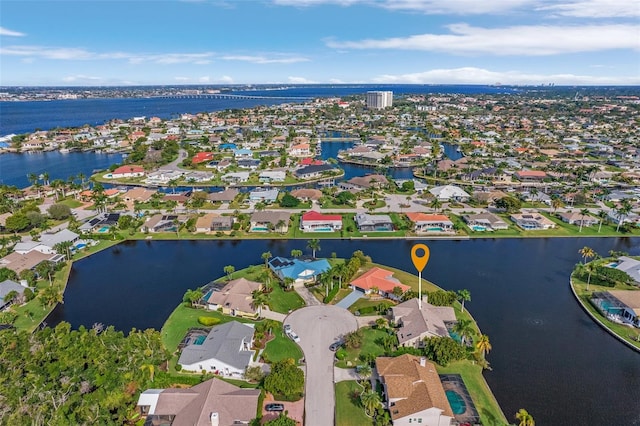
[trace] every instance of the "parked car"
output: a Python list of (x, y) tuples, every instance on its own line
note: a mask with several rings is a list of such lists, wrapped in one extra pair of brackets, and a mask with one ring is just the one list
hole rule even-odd
[(270, 403), (265, 406), (265, 410), (269, 412), (279, 412), (284, 411), (284, 405), (279, 403)]
[(339, 340), (335, 342), (330, 345), (329, 349), (334, 352), (338, 350), (343, 344), (343, 342)]
[(285, 333), (287, 333), (291, 331), (291, 326), (290, 324), (286, 324), (285, 323), (284, 328)]
[(300, 342), (300, 338), (299, 337), (296, 333), (291, 330), (290, 329), (287, 333), (287, 334), (293, 341), (297, 343)]

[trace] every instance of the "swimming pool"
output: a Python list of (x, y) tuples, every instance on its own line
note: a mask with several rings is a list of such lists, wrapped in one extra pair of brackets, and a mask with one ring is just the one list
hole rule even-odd
[(466, 404), (463, 397), (454, 390), (446, 390), (445, 393), (450, 406), (454, 415), (459, 415), (465, 413), (466, 409)]
[(96, 232), (101, 233), (105, 233), (109, 231), (109, 227), (108, 226), (104, 226), (102, 227)]
[(266, 227), (255, 227), (251, 228), (251, 231), (256, 232), (264, 232), (268, 231), (268, 228)]
[(484, 226), (478, 225), (474, 225), (470, 228), (474, 231), (485, 231), (488, 229)]
[(197, 336), (194, 340), (193, 344), (196, 345), (202, 345), (206, 339), (208, 337), (204, 335), (200, 335), (202, 336)]
[(75, 245), (75, 249), (81, 249), (87, 246), (85, 245), (87, 244), (82, 243), (78, 243), (80, 244)]
[(318, 227), (320, 228), (316, 228), (312, 229), (312, 232), (333, 232), (333, 228), (329, 227)]

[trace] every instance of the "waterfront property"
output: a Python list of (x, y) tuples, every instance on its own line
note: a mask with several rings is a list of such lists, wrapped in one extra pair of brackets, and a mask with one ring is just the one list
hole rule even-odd
[(413, 230), (417, 233), (431, 233), (435, 232), (440, 233), (455, 233), (453, 222), (445, 215), (437, 214), (429, 214), (418, 212), (409, 212), (405, 214), (409, 220), (413, 223)]
[(640, 284), (640, 261), (627, 256), (621, 256), (616, 261), (611, 263), (607, 266), (626, 272), (637, 284)]
[(413, 298), (391, 308), (391, 320), (398, 325), (396, 332), (400, 346), (421, 347), (424, 345), (424, 338), (433, 337), (448, 337), (449, 333), (447, 327), (447, 323), (452, 324), (456, 322), (455, 312), (451, 306), (434, 306), (423, 300), (421, 310), (417, 298)]
[(305, 283), (314, 282), (319, 275), (331, 269), (329, 262), (325, 259), (308, 260), (290, 259), (279, 257), (275, 257), (268, 262), (269, 267), (280, 280), (292, 279), (297, 283)]
[(591, 226), (598, 225), (599, 219), (593, 217), (589, 215), (584, 215), (579, 212), (562, 212), (558, 213), (558, 217), (564, 222), (573, 225), (587, 227)]
[(379, 267), (374, 267), (364, 273), (350, 282), (350, 287), (354, 290), (356, 290), (368, 295), (374, 293), (395, 300), (399, 300), (406, 291), (412, 290), (410, 286), (403, 284), (393, 276), (393, 272)]
[(240, 278), (228, 282), (223, 288), (218, 291), (214, 289), (208, 293), (204, 295), (203, 300), (207, 305), (208, 309), (213, 310), (219, 310), (226, 315), (255, 318), (259, 316), (261, 312), (261, 306), (256, 306), (253, 302), (253, 292), (262, 290), (262, 283), (248, 280), (244, 278)]
[(303, 232), (332, 232), (342, 230), (342, 215), (329, 215), (314, 211), (309, 211), (301, 215), (300, 228)]
[(223, 191), (210, 193), (207, 197), (209, 201), (214, 202), (232, 202), (239, 193), (238, 189), (232, 188), (228, 188)]
[(252, 350), (254, 331), (252, 326), (235, 321), (232, 321), (213, 327), (205, 339), (198, 339), (184, 347), (178, 361), (183, 370), (198, 372), (205, 371), (227, 377), (242, 378), (245, 370), (252, 362), (254, 351)]
[(25, 289), (27, 288), (26, 281), (23, 281), (24, 285), (11, 280), (5, 280), (0, 283), (0, 311), (4, 310), (7, 307), (14, 301), (7, 299), (7, 296), (13, 292), (15, 292), (16, 297), (19, 297), (23, 295)]
[(486, 231), (505, 230), (509, 228), (508, 224), (499, 217), (492, 213), (487, 212), (485, 213), (471, 214), (463, 216), (463, 219), (472, 230), (477, 231)]
[(217, 232), (222, 232), (231, 231), (233, 224), (233, 218), (230, 216), (222, 216), (218, 214), (214, 213), (209, 213), (197, 218), (195, 226), (195, 233), (205, 233), (214, 231)]
[(101, 213), (96, 216), (80, 225), (79, 230), (83, 233), (92, 233), (94, 232), (103, 233), (108, 231), (110, 227), (117, 226), (118, 221), (120, 217), (120, 213)]
[(179, 226), (187, 220), (186, 216), (156, 214), (148, 218), (142, 226), (141, 229), (142, 232), (154, 233), (163, 232), (172, 232), (177, 230)]
[(251, 191), (249, 195), (249, 200), (251, 201), (268, 203), (268, 204), (272, 203), (276, 201), (279, 193), (278, 189), (273, 189), (259, 190)]
[(291, 214), (285, 211), (256, 211), (251, 215), (250, 222), (250, 232), (266, 232), (273, 230), (284, 233), (287, 232)]
[(455, 201), (460, 202), (464, 202), (469, 200), (470, 195), (465, 191), (458, 187), (454, 185), (446, 185), (442, 186), (437, 186), (429, 190), (430, 193), (439, 200), (443, 202)]
[(387, 231), (393, 231), (394, 227), (393, 222), (389, 215), (373, 215), (365, 213), (357, 213), (354, 219), (359, 231), (364, 232), (369, 232), (376, 231), (374, 232)]
[(459, 374), (443, 374), (439, 376), (448, 401), (453, 413), (455, 420), (461, 425), (467, 424), (472, 425), (480, 424), (480, 418), (477, 409), (461, 375)]
[(421, 424), (427, 426), (451, 426), (454, 416), (438, 374), (435, 364), (421, 357), (406, 354), (394, 358), (386, 357), (377, 357), (375, 363), (377, 373), (383, 386), (387, 408), (389, 409), (394, 426), (413, 424)]
[(525, 230), (530, 231), (551, 229), (556, 227), (555, 223), (541, 214), (536, 212), (532, 212), (530, 213), (515, 213), (510, 215), (510, 219), (516, 223), (516, 225)]
[(243, 389), (216, 378), (213, 378), (187, 389), (180, 388), (158, 389), (149, 389), (142, 392), (138, 400), (136, 408), (137, 412), (146, 417), (145, 425), (151, 426), (168, 424), (179, 425), (194, 425), (201, 426), (243, 424), (248, 424), (255, 416), (257, 410), (260, 391), (256, 389)]
[(145, 175), (145, 171), (143, 167), (135, 165), (124, 165), (126, 166), (121, 166), (115, 169), (114, 171), (104, 175), (105, 178), (110, 179), (132, 178), (141, 177)]
[(591, 298), (592, 303), (596, 306), (605, 317), (614, 322), (631, 325), (640, 328), (640, 291), (636, 290), (610, 290), (603, 292), (595, 292)]

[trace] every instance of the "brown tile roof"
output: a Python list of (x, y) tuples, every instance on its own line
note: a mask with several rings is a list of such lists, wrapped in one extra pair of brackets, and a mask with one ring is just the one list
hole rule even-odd
[(208, 303), (214, 304), (228, 308), (238, 310), (247, 313), (252, 314), (256, 313), (252, 296), (253, 291), (261, 289), (262, 284), (258, 282), (250, 281), (244, 278), (229, 281), (220, 291), (214, 291), (208, 299)]
[(160, 394), (154, 415), (176, 415), (171, 426), (211, 425), (211, 413), (219, 413), (219, 426), (231, 426), (237, 420), (248, 422), (255, 417), (260, 391), (253, 389), (244, 389), (215, 378), (188, 389), (166, 389)]
[(390, 408), (392, 420), (396, 420), (430, 408), (441, 409), (444, 415), (454, 417), (438, 375), (435, 365), (431, 362), (409, 354), (405, 354), (395, 358), (387, 357), (377, 357), (376, 362), (376, 369), (384, 384), (388, 400), (395, 400)]

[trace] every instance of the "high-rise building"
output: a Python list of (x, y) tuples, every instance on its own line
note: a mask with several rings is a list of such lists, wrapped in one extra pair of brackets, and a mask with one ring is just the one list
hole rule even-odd
[(392, 106), (393, 95), (393, 91), (368, 91), (366, 98), (366, 105), (368, 109), (381, 109)]

